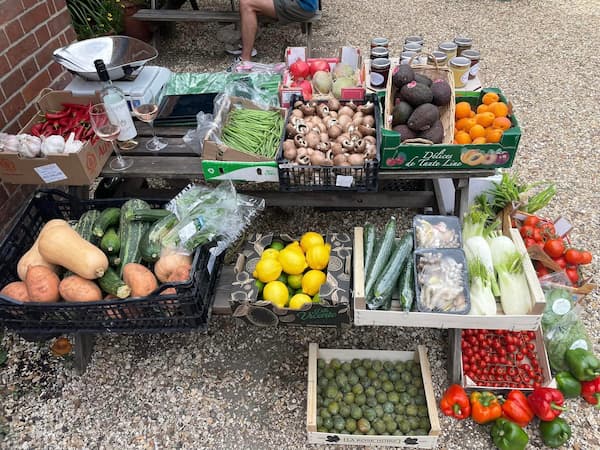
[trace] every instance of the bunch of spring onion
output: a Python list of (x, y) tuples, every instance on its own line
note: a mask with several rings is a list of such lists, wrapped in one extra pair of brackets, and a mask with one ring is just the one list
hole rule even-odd
[[(543, 181), (531, 184), (522, 184), (518, 179), (516, 175), (511, 175), (507, 172), (503, 172), (500, 182), (493, 182), (493, 187), (485, 192), (492, 197), (491, 206), (494, 215), (513, 202), (520, 203), (519, 209), (525, 212), (532, 214), (547, 205), (556, 193), (555, 184)], [(532, 190), (540, 186), (546, 187), (533, 195)]]
[(229, 114), (227, 124), (223, 127), (221, 138), (222, 142), (233, 149), (243, 152), (272, 159), (276, 156), (281, 140), (284, 125), (283, 119), (278, 111), (264, 110), (240, 109), (233, 109)]

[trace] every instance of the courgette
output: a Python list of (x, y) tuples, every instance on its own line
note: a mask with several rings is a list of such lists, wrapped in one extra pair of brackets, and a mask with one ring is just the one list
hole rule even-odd
[(373, 225), (369, 223), (365, 223), (363, 238), (364, 240), (364, 267), (366, 268), (370, 267), (373, 254), (375, 249), (376, 235), (375, 229)]
[(114, 267), (118, 267), (120, 264), (121, 260), (119, 255), (117, 254), (115, 255), (109, 255), (109, 262), (110, 266)]
[(140, 208), (142, 209), (133, 209), (128, 211), (126, 216), (127, 220), (133, 221), (134, 220), (150, 222), (155, 222), (171, 214), (168, 210), (164, 209)]
[(98, 278), (97, 282), (101, 289), (108, 294), (114, 295), (122, 299), (128, 297), (131, 293), (131, 289), (119, 276), (115, 270), (110, 266), (106, 271), (102, 277)]
[(149, 209), (150, 207), (145, 201), (138, 199), (130, 199), (122, 205), (119, 223), (119, 235), (121, 247), (119, 254), (121, 260), (119, 268), (119, 276), (121, 276), (123, 268), (128, 263), (141, 263), (141, 253), (139, 248), (139, 244), (143, 235), (149, 226), (149, 223), (142, 221), (131, 221), (127, 220), (128, 212), (137, 209)]
[(153, 262), (157, 261), (160, 255), (161, 247), (161, 239), (177, 224), (178, 220), (175, 214), (170, 213), (170, 214), (164, 217), (153, 224), (152, 224), (144, 235), (139, 245), (140, 250), (143, 260), (147, 262)]
[(93, 225), (93, 234), (96, 236), (101, 238), (109, 227), (113, 227), (117, 225), (120, 219), (121, 209), (114, 207), (110, 207), (105, 209), (104, 209), (96, 220)]
[(406, 261), (401, 275), (398, 281), (398, 297), (401, 310), (408, 312), (410, 311), (413, 305), (415, 297), (414, 278), (414, 262), (412, 258), (412, 254), (410, 254)]
[(84, 212), (73, 228), (74, 228), (81, 237), (88, 241), (96, 245), (98, 241), (92, 232), (95, 221), (97, 220), (101, 213), (97, 210), (90, 210), (85, 212)]
[(376, 281), (384, 270), (386, 264), (393, 250), (396, 230), (396, 219), (392, 216), (386, 225), (385, 232), (378, 250), (374, 255), (374, 260), (371, 267), (367, 267), (367, 274), (365, 284), (365, 293), (367, 301), (371, 297)]
[(391, 304), (391, 296), (398, 279), (400, 276), (406, 260), (412, 251), (413, 243), (413, 238), (411, 233), (406, 233), (397, 245), (384, 270), (379, 277), (374, 288), (372, 302), (367, 297), (367, 304), (370, 309), (389, 309)]
[(100, 246), (103, 251), (108, 254), (115, 254), (119, 252), (120, 248), (120, 241), (119, 236), (115, 229), (111, 226), (105, 233), (100, 242)]

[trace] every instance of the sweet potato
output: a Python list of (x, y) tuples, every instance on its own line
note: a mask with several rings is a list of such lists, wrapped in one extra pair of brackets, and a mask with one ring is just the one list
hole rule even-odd
[(93, 302), (102, 300), (102, 293), (99, 287), (92, 281), (84, 278), (78, 275), (72, 275), (63, 279), (60, 283), (59, 288), (60, 294), (65, 301), (72, 302)]
[(25, 282), (21, 281), (16, 281), (8, 284), (0, 291), (0, 294), (22, 302), (30, 302), (29, 296)]
[(188, 281), (190, 278), (191, 264), (181, 264), (174, 269), (169, 276), (167, 280), (169, 282), (179, 282)]
[(60, 280), (56, 273), (47, 267), (42, 265), (38, 265), (34, 266), (30, 266), (27, 272), (25, 281), (31, 302), (38, 302), (47, 303), (56, 302), (60, 299), (59, 290), (59, 286)]
[(169, 277), (177, 267), (181, 266), (186, 264), (191, 265), (192, 259), (190, 255), (186, 255), (175, 253), (164, 256), (160, 256), (162, 257), (155, 263), (154, 270), (157, 278), (162, 282), (167, 282)]
[(145, 297), (158, 288), (158, 284), (155, 276), (149, 269), (142, 265), (137, 263), (127, 263), (123, 269), (123, 280), (131, 289), (131, 297)]

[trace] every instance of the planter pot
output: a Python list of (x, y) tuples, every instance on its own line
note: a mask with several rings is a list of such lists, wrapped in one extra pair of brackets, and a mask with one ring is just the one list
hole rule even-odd
[(128, 36), (147, 42), (151, 41), (152, 35), (152, 29), (150, 24), (146, 22), (138, 20), (132, 17), (137, 11), (143, 8), (141, 5), (133, 4), (135, 3), (124, 2), (125, 8), (124, 7), (123, 28), (123, 33)]

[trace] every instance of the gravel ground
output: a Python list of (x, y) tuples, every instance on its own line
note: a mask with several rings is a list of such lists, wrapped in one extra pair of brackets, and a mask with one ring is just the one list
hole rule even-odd
[[(47, 343), (30, 343), (9, 332), (2, 338), (2, 346), (9, 351), (9, 361), (0, 368), (0, 447), (26, 449), (117, 449), (208, 448), (235, 449), (305, 448), (306, 371), (308, 342), (318, 342), (322, 348), (414, 349), (417, 342), (428, 346), (437, 397), (446, 385), (447, 331), (413, 328), (354, 328), (339, 335), (333, 330), (305, 329), (254, 329), (225, 317), (214, 317), (207, 335), (197, 333), (160, 336), (101, 336), (97, 340), (92, 360), (84, 376), (75, 375), (71, 360), (51, 357)], [(566, 216), (576, 226), (571, 238), (576, 245), (588, 248), (597, 256), (587, 272), (591, 275), (598, 271), (600, 221), (597, 206), (600, 200), (598, 139), (600, 135), (597, 107), (600, 97), (596, 84), (600, 57), (593, 43), (600, 41), (600, 4), (595, 0), (558, 1), (446, 1), (424, 0), (399, 10), (392, 0), (365, 3), (363, 7), (349, 0), (329, 0), (324, 3), (323, 19), (314, 29), (315, 54), (331, 54), (341, 43), (367, 48), (371, 37), (382, 35), (391, 39), (391, 48), (397, 52), (405, 35), (421, 33), (429, 44), (460, 34), (470, 35), (485, 58), (485, 85), (498, 86), (511, 98), (524, 132), (514, 169), (527, 181), (550, 179), (556, 181), (559, 194), (543, 214), (551, 218)], [(160, 42), (160, 63), (176, 71), (212, 71), (226, 68), (230, 61), (215, 38), (218, 26), (180, 24)], [(269, 210), (256, 222), (255, 229), (298, 233), (308, 229), (349, 231), (369, 219), (381, 228), (391, 213), (401, 216), (405, 227), (414, 211), (393, 210), (341, 212), (306, 209), (275, 209)], [(570, 401), (565, 417), (574, 429), (568, 448), (585, 450), (600, 448), (599, 414), (581, 401)], [(493, 448), (487, 428), (440, 417), (443, 431), (438, 443), (440, 449), (470, 449)], [(278, 61), (286, 45), (304, 45), (298, 26), (264, 28), (256, 44), (261, 62)], [(597, 292), (587, 298), (583, 320), (600, 354), (600, 300)], [(531, 448), (543, 448), (535, 427), (530, 427)]]

